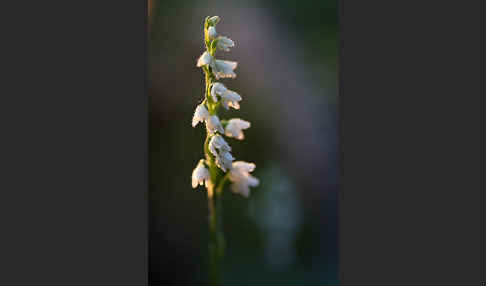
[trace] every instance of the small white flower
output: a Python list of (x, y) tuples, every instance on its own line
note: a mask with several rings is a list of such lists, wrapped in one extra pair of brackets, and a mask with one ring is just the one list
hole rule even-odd
[(208, 34), (211, 39), (213, 39), (217, 37), (217, 33), (215, 28), (216, 27), (212, 26), (208, 28)]
[(218, 151), (215, 150), (217, 149), (221, 152), (227, 152), (231, 151), (231, 147), (228, 144), (223, 138), (223, 137), (218, 134), (215, 134), (211, 139), (209, 143), (209, 148), (211, 152), (214, 156), (219, 156)]
[(231, 107), (237, 110), (241, 107), (240, 106), (238, 102), (241, 101), (241, 96), (237, 93), (233, 91), (228, 90), (228, 92), (223, 95), (222, 100), (222, 106), (228, 110), (230, 106)]
[(219, 116), (213, 115), (212, 116), (208, 116), (210, 117), (206, 120), (206, 126), (210, 134), (212, 134), (216, 133), (216, 131), (222, 134), (224, 133), (224, 130), (222, 126), (218, 117)]
[(245, 172), (250, 173), (248, 172), (253, 172), (256, 167), (257, 166), (253, 163), (249, 163), (244, 161), (235, 161), (233, 164), (233, 166), (236, 170), (238, 172)]
[(214, 60), (211, 64), (211, 66), (215, 75), (216, 79), (223, 78), (234, 78), (237, 76), (236, 75), (233, 70), (237, 68), (237, 62), (232, 61), (218, 60)]
[(193, 171), (192, 176), (192, 187), (195, 188), (199, 185), (203, 185), (203, 182), (207, 187), (210, 182), (210, 175), (209, 170), (205, 167), (203, 158), (201, 159), (196, 167)]
[(220, 152), (219, 156), (216, 156), (215, 162), (217, 166), (223, 170), (225, 173), (227, 170), (231, 170), (232, 166), (232, 162), (235, 158), (228, 152)]
[(238, 102), (241, 101), (241, 96), (237, 93), (228, 89), (222, 84), (218, 82), (214, 83), (211, 89), (211, 94), (213, 98), (217, 95), (221, 96), (222, 98), (222, 104), (225, 109), (229, 109), (229, 107), (233, 107), (235, 109), (239, 109), (239, 106), (240, 107)]
[(216, 79), (223, 78), (235, 78), (236, 76), (233, 70), (237, 68), (237, 62), (231, 61), (219, 60), (215, 60), (211, 55), (211, 54), (206, 51), (199, 58), (197, 63), (197, 67), (201, 67), (205, 65), (210, 65), (215, 75)]
[(192, 126), (194, 127), (200, 122), (202, 122), (208, 119), (209, 117), (210, 116), (208, 111), (204, 105), (205, 104), (201, 104), (197, 106), (194, 113), (192, 121)]
[(228, 52), (231, 50), (228, 48), (234, 47), (235, 44), (234, 41), (226, 37), (219, 37), (218, 39), (217, 46), (220, 50), (224, 50), (224, 51)]
[(202, 67), (202, 66), (210, 64), (213, 65), (213, 61), (214, 62), (212, 57), (211, 54), (206, 51), (199, 57), (199, 58), (197, 62), (197, 67)]
[(214, 82), (211, 88), (211, 95), (213, 98), (217, 98), (216, 95), (224, 96), (222, 95), (227, 92), (227, 88), (222, 84), (218, 82)]
[(259, 180), (248, 173), (252, 172), (255, 168), (255, 164), (242, 161), (237, 161), (232, 163), (232, 169), (229, 174), (229, 178), (232, 183), (230, 188), (234, 193), (238, 193), (244, 195), (242, 196), (248, 197), (250, 193), (249, 187), (255, 187), (259, 185)]
[(231, 147), (228, 144), (223, 138), (223, 137), (217, 134), (212, 137), (209, 143), (209, 147), (210, 151), (215, 157), (217, 166), (224, 171), (232, 169), (232, 162), (234, 158), (229, 152), (231, 151)]
[(242, 131), (242, 130), (247, 129), (251, 126), (250, 122), (237, 118), (233, 118), (235, 119), (230, 119), (227, 124), (225, 130), (225, 135), (229, 137), (233, 137), (237, 139), (242, 140), (244, 139), (244, 135)]

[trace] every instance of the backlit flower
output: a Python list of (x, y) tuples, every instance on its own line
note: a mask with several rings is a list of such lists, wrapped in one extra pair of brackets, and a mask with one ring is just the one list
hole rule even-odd
[(234, 193), (238, 193), (246, 197), (248, 197), (250, 193), (249, 187), (255, 187), (259, 185), (259, 180), (248, 173), (252, 172), (255, 168), (255, 164), (242, 161), (236, 161), (232, 163), (232, 169), (229, 174), (229, 180), (232, 182), (230, 188)]
[(244, 139), (244, 135), (242, 130), (246, 129), (250, 127), (250, 122), (238, 118), (234, 118), (229, 120), (228, 123), (225, 128), (225, 135), (229, 137), (233, 137), (237, 139), (242, 140)]
[(222, 105), (225, 109), (229, 109), (229, 107), (233, 107), (235, 109), (239, 109), (239, 106), (240, 107), (238, 102), (241, 101), (241, 96), (237, 93), (228, 89), (222, 84), (218, 82), (214, 83), (211, 89), (211, 94), (213, 98), (217, 95), (219, 95), (222, 99)]
[(236, 75), (233, 70), (237, 68), (237, 62), (232, 61), (218, 60), (214, 60), (211, 64), (211, 66), (215, 75), (216, 79), (225, 78), (234, 78), (237, 76)]
[(211, 96), (214, 98), (216, 98), (217, 95), (221, 96), (228, 91), (227, 90), (227, 89), (222, 83), (216, 82), (212, 84), (211, 91)]
[(232, 166), (232, 163), (235, 158), (229, 152), (223, 151), (224, 152), (220, 152), (218, 156), (215, 157), (215, 161), (216, 165), (220, 168), (225, 172), (228, 170), (231, 170)]
[(231, 107), (237, 110), (241, 107), (240, 106), (238, 102), (241, 101), (241, 96), (237, 93), (233, 91), (230, 91), (225, 94), (224, 95), (222, 99), (222, 106), (228, 110), (230, 106)]
[(229, 152), (231, 151), (231, 147), (228, 144), (223, 138), (223, 137), (216, 133), (211, 139), (209, 143), (209, 149), (211, 153), (215, 156), (215, 160), (218, 167), (224, 171), (228, 170), (232, 168), (232, 162), (234, 158)]
[(206, 50), (199, 58), (197, 62), (197, 67), (201, 67), (205, 65), (212, 64), (213, 62), (213, 58)]
[(210, 175), (209, 170), (205, 167), (203, 158), (201, 159), (196, 167), (193, 171), (192, 176), (192, 187), (195, 188), (199, 185), (203, 185), (203, 182), (207, 186), (210, 181)]
[(231, 151), (231, 147), (228, 144), (223, 138), (223, 137), (217, 134), (218, 135), (213, 136), (210, 141), (209, 143), (209, 147), (210, 151), (214, 156), (218, 156), (218, 151), (223, 151), (227, 152)]
[(202, 122), (208, 119), (209, 117), (210, 116), (208, 111), (204, 105), (205, 104), (201, 104), (197, 106), (194, 113), (192, 121), (192, 126), (194, 127), (200, 122)]
[(235, 44), (234, 41), (226, 37), (220, 37), (218, 38), (217, 47), (218, 49), (223, 50), (227, 52), (231, 51), (230, 50), (229, 48), (234, 47)]
[(212, 116), (208, 116), (210, 117), (206, 120), (206, 126), (210, 134), (214, 134), (214, 133), (218, 132), (222, 134), (224, 133), (224, 130), (222, 126), (218, 117), (219, 116), (213, 115)]

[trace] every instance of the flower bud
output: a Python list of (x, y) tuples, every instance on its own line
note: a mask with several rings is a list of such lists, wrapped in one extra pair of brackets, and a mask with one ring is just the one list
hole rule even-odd
[(208, 34), (211, 40), (212, 39), (213, 39), (217, 37), (217, 33), (215, 28), (216, 27), (212, 26), (208, 28)]
[(220, 21), (220, 17), (218, 16), (214, 16), (208, 19), (208, 24), (211, 26), (215, 26)]

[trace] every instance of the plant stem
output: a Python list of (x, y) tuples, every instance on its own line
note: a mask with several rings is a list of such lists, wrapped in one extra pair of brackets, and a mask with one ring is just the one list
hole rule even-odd
[[(204, 150), (209, 168), (211, 185), (208, 188), (209, 229), (209, 281), (211, 286), (221, 286), (221, 261), (224, 255), (224, 238), (222, 228), (222, 203), (221, 199), (222, 189), (221, 183), (226, 177), (222, 178), (222, 173), (216, 165), (215, 160), (208, 147), (210, 136), (208, 132), (204, 146)], [(218, 102), (214, 102), (210, 94), (211, 90), (211, 86), (215, 79), (210, 67), (206, 65), (203, 69), (205, 76), (205, 101), (210, 115), (217, 115), (219, 105)], [(211, 40), (208, 34), (208, 16), (204, 24), (204, 40), (206, 49), (213, 58), (216, 51), (211, 45)]]
[(220, 286), (220, 275), (219, 258), (218, 235), (217, 224), (218, 226), (217, 217), (217, 212), (215, 208), (214, 201), (214, 196), (208, 192), (208, 197), (209, 219), (209, 281), (211, 286)]
[(222, 192), (215, 191), (215, 210), (217, 215), (216, 220), (217, 218), (217, 244), (218, 256), (221, 261), (224, 257), (225, 249), (225, 243), (223, 229), (223, 218), (222, 211), (223, 213), (222, 200)]
[[(221, 191), (217, 192), (216, 188), (219, 184), (221, 176), (220, 172), (215, 162), (214, 157), (210, 152), (208, 146), (210, 136), (208, 133), (206, 139), (204, 146), (204, 150), (207, 159), (210, 175), (211, 184), (208, 188), (209, 229), (209, 281), (211, 286), (221, 286), (221, 281), (220, 276), (221, 260), (224, 254), (224, 240), (222, 230), (222, 214)], [(212, 83), (212, 79), (209, 68), (204, 70), (205, 74), (206, 87), (205, 91), (206, 95), (206, 100), (208, 104), (208, 110), (212, 115), (217, 113), (217, 108), (214, 108), (214, 105), (210, 96), (210, 87)]]

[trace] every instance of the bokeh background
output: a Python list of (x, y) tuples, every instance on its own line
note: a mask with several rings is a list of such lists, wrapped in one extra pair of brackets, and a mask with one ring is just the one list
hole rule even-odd
[(191, 173), (199, 159), (203, 158), (202, 145), (206, 134), (202, 124), (193, 129), (190, 125), (194, 109), (204, 96), (204, 80), (202, 70), (196, 67), (196, 61), (204, 49), (202, 27), (205, 16), (219, 15), (222, 20), (217, 26), (218, 33), (234, 39), (236, 46), (228, 53), (218, 52), (218, 58), (238, 61), (237, 79), (222, 79), (223, 84), (242, 95), (241, 110), (222, 113), (222, 118), (240, 117), (253, 123), (251, 128), (245, 131), (245, 141), (227, 139), (237, 160), (255, 162), (257, 167), (253, 174), (261, 180), (260, 187), (252, 189), (250, 198), (246, 199), (227, 190), (223, 195), (224, 213), (224, 228), (227, 246), (223, 280), (225, 285), (339, 285), (339, 249), (338, 238), (339, 206), (338, 73), (339, 30), (337, 0), (310, 1), (272, 0), (156, 1), (149, 0), (149, 48), (148, 65), (150, 106), (149, 125), (150, 226), (149, 239), (149, 285), (207, 285), (207, 203), (205, 191), (191, 189)]

